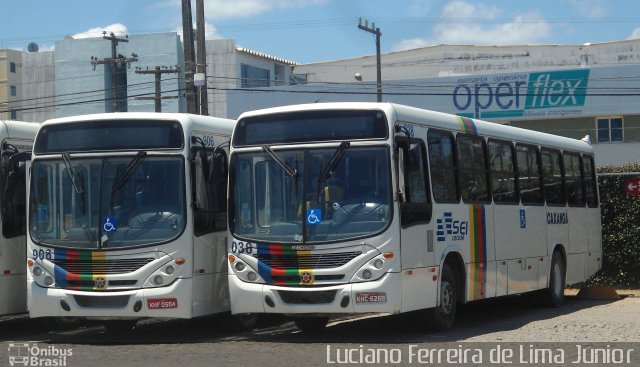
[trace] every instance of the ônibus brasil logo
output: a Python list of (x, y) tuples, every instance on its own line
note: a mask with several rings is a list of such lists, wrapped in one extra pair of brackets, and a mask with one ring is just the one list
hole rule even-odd
[(67, 366), (68, 358), (73, 355), (72, 348), (60, 348), (53, 345), (50, 345), (46, 347), (40, 347), (36, 344), (24, 343), (10, 343), (8, 347), (9, 365), (12, 366), (23, 366), (27, 367), (36, 366), (54, 366), (58, 367)]

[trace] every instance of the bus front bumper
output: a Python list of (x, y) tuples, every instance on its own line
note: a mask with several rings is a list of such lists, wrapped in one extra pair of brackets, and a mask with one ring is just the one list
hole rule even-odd
[(361, 313), (399, 313), (401, 309), (401, 275), (397, 273), (387, 273), (380, 279), (373, 281), (358, 283), (353, 283), (322, 287), (295, 287), (277, 286), (244, 282), (234, 275), (229, 275), (229, 285), (232, 314), (255, 313), (304, 314), (338, 314)]
[(45, 288), (36, 284), (33, 280), (28, 279), (28, 304), (30, 317), (80, 317), (103, 318), (140, 318), (151, 317), (188, 318), (192, 317), (192, 304), (191, 299), (192, 279), (178, 279), (168, 286), (155, 288), (146, 288), (122, 291), (105, 292), (93, 291), (83, 291), (53, 288)]

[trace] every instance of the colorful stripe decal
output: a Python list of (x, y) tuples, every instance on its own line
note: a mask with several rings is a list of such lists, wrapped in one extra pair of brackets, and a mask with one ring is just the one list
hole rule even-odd
[[(266, 284), (279, 285), (312, 285), (314, 280), (312, 269), (305, 269), (293, 266), (283, 269), (276, 269), (259, 260), (258, 263), (258, 273), (264, 280)], [(258, 254), (274, 256), (281, 255), (295, 257), (303, 257), (311, 254), (311, 250), (293, 250), (291, 245), (280, 245), (257, 243), (256, 248)], [(276, 277), (295, 277), (295, 279), (279, 280), (273, 278)], [(302, 281), (304, 275), (305, 282)]]
[(470, 272), (468, 292), (468, 300), (472, 300), (481, 299), (486, 297), (486, 283), (487, 279), (486, 272), (487, 265), (486, 246), (486, 230), (485, 209), (483, 205), (469, 205), (469, 217), (470, 223), (469, 227), (470, 249)]
[(458, 116), (458, 120), (460, 124), (461, 128), (461, 131), (467, 133), (471, 134), (476, 135), (478, 134), (476, 126), (474, 121), (471, 119), (467, 117), (462, 116)]
[(54, 249), (54, 260), (63, 260), (67, 262), (82, 261), (83, 265), (88, 264), (88, 267), (91, 271), (79, 274), (66, 271), (58, 265), (54, 265), (54, 275), (56, 287), (58, 288), (78, 290), (96, 290), (101, 291), (106, 289), (106, 285), (102, 288), (95, 287), (95, 280), (99, 278), (106, 279), (106, 274), (94, 272), (91, 266), (94, 261), (103, 261), (106, 257), (106, 253), (102, 251), (70, 250), (63, 249)]

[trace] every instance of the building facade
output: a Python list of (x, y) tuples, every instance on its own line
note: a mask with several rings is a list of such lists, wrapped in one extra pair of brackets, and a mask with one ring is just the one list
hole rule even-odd
[[(568, 46), (456, 46), (442, 45), (382, 55), (383, 101), (392, 102), (500, 123), (580, 139), (588, 135), (596, 151), (598, 165), (636, 162), (640, 160), (632, 153), (640, 148), (640, 39), (610, 43)], [(361, 58), (293, 66), (293, 79), (297, 84), (271, 88), (248, 99), (247, 93), (235, 92), (228, 101), (228, 115), (234, 117), (247, 110), (290, 104), (341, 101), (376, 101), (376, 66), (375, 55)]]
[(18, 120), (23, 116), (18, 104), (23, 99), (22, 80), (22, 52), (9, 49), (2, 49), (0, 52), (0, 119), (9, 120)]

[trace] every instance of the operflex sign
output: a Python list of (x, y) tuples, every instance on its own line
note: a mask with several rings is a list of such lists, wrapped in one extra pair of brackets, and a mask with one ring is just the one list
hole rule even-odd
[(553, 71), (457, 78), (452, 98), (458, 115), (475, 118), (539, 117), (581, 115), (581, 109), (584, 105), (589, 76), (589, 69)]

